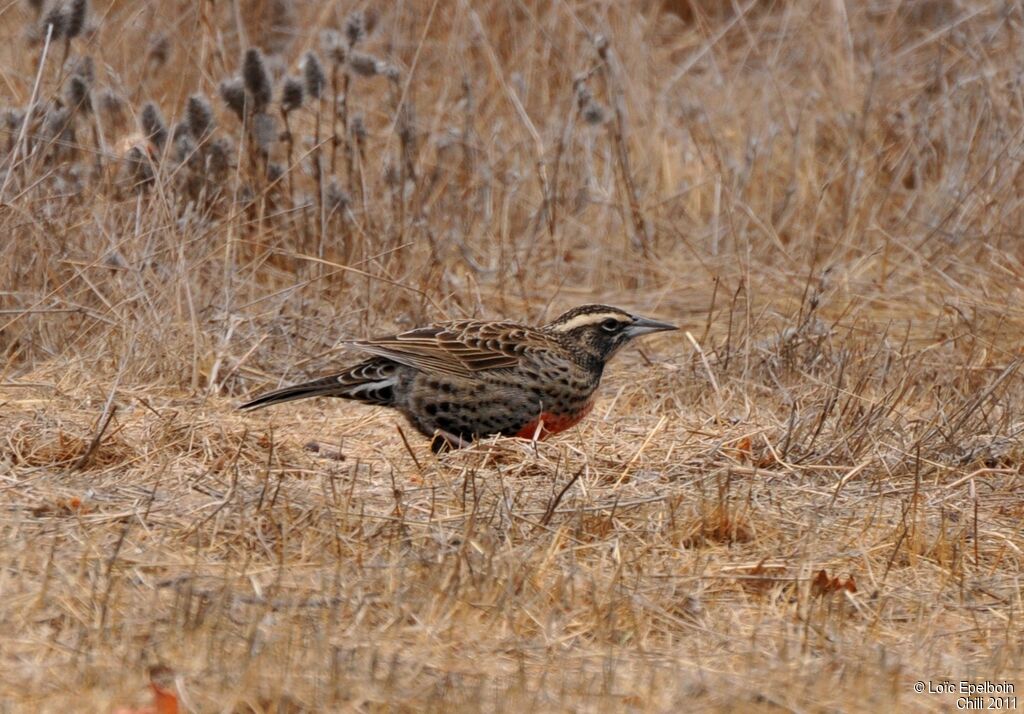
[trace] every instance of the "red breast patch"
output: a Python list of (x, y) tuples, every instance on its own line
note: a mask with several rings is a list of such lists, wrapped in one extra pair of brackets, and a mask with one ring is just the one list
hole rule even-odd
[(594, 405), (594, 401), (590, 400), (581, 409), (574, 413), (564, 414), (559, 414), (551, 412), (544, 412), (529, 422), (517, 432), (516, 438), (533, 439), (536, 433), (538, 440), (542, 440), (549, 436), (566, 430), (576, 425), (589, 414)]

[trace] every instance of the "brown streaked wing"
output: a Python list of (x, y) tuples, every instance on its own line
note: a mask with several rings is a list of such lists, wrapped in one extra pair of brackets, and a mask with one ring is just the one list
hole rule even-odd
[(490, 323), (475, 321), (460, 321), (417, 328), (397, 335), (352, 342), (353, 346), (365, 351), (423, 371), (466, 376), (478, 371), (516, 366), (527, 349), (524, 338), (534, 332), (514, 323)]

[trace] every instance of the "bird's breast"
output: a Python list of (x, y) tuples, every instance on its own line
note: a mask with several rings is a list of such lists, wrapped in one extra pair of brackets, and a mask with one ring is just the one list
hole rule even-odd
[(563, 412), (544, 411), (521, 428), (516, 435), (519, 438), (531, 439), (535, 437), (542, 440), (550, 435), (559, 433), (573, 427), (585, 418), (593, 408), (595, 399), (590, 399), (579, 408), (573, 411)]

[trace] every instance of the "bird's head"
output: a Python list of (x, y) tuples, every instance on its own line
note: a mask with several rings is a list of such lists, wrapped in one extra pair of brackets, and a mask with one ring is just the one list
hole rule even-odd
[(558, 335), (563, 342), (579, 349), (602, 365), (627, 343), (636, 337), (655, 332), (679, 329), (668, 323), (635, 315), (618, 308), (597, 304), (590, 304), (574, 308), (543, 327), (545, 331)]

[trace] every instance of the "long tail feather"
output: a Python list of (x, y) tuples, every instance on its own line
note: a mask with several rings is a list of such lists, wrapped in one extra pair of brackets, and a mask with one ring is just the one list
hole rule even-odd
[(392, 361), (377, 356), (361, 363), (357, 364), (338, 374), (275, 390), (259, 396), (238, 408), (245, 410), (251, 410), (295, 400), (322, 396), (346, 398), (372, 404), (387, 406), (393, 406), (395, 397), (394, 388), (399, 378), (398, 373), (400, 366)]
[(283, 388), (263, 394), (248, 402), (241, 405), (238, 409), (247, 410), (252, 410), (275, 404), (301, 399), (323, 396), (345, 396), (345, 392), (351, 390), (351, 385), (341, 385), (336, 377), (328, 377), (308, 382)]

